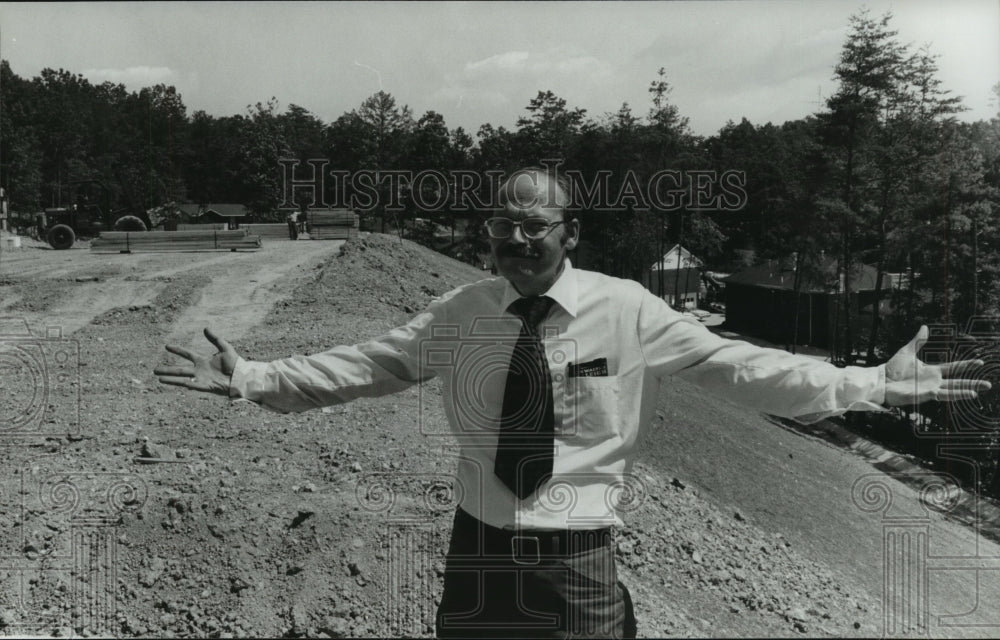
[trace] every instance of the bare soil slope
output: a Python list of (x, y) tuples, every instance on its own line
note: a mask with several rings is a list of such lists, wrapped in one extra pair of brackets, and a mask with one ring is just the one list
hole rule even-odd
[[(437, 383), (391, 396), (299, 415), (276, 415), (244, 402), (232, 403), (157, 384), (150, 370), (168, 357), (162, 345), (170, 339), (199, 345), (198, 326), (208, 321), (247, 358), (265, 360), (364, 340), (404, 321), (435, 297), (484, 273), (392, 236), (364, 234), (338, 251), (332, 242), (283, 242), (253, 254), (141, 255), (96, 259), (88, 253), (39, 251), (0, 265), (0, 314), (24, 316), (36, 328), (49, 316), (67, 320), (80, 350), (80, 426), (75, 431), (56, 420), (42, 425), (40, 436), (5, 442), (0, 506), (21, 516), (0, 529), (0, 633), (71, 633), (145, 637), (360, 636), (430, 636), (452, 508), (448, 482), (455, 463), (449, 438), (420, 436), (417, 416), (443, 428)], [(664, 468), (666, 457), (653, 450), (637, 465), (644, 489), (617, 544), (623, 579), (634, 593), (641, 636), (710, 636), (881, 635), (881, 610), (865, 572), (882, 572), (879, 566), (846, 568), (801, 544), (797, 533), (774, 531), (724, 498), (707, 500), (683, 474)], [(106, 477), (125, 478), (134, 491), (120, 500), (97, 534), (112, 551), (105, 566), (72, 564), (84, 506), (114, 493), (101, 484)], [(48, 478), (70, 478), (78, 498), (68, 507), (43, 491)], [(110, 575), (104, 609), (95, 610), (91, 603), (98, 576)], [(670, 425), (679, 417), (665, 404), (659, 420)], [(67, 310), (71, 300), (87, 300), (78, 316)], [(699, 442), (682, 455), (699, 458)], [(674, 445), (652, 436), (650, 447)], [(76, 282), (79, 275), (99, 277), (97, 282)]]

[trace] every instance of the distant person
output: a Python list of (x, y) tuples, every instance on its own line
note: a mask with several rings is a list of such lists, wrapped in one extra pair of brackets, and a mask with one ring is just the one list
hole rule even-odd
[(635, 637), (636, 624), (629, 592), (617, 579), (611, 531), (621, 521), (609, 496), (631, 471), (641, 430), (651, 423), (661, 382), (676, 374), (717, 395), (772, 414), (810, 422), (853, 410), (882, 410), (883, 406), (975, 397), (989, 382), (946, 378), (981, 361), (928, 365), (916, 360), (916, 343), (927, 336), (926, 328), (883, 366), (838, 368), (829, 363), (718, 337), (692, 318), (684, 317), (637, 283), (574, 268), (566, 254), (577, 245), (581, 226), (570, 210), (567, 187), (538, 168), (517, 173), (499, 188), (501, 210), (487, 222), (493, 262), (502, 277), (482, 280), (446, 293), (406, 324), (366, 343), (268, 362), (244, 361), (227, 342), (206, 328), (205, 335), (219, 350), (210, 356), (173, 345), (166, 348), (191, 364), (155, 368), (161, 382), (252, 401), (279, 412), (302, 411), (395, 392), (440, 375), (445, 413), (461, 449), (457, 475), (460, 499), (446, 561), (444, 589), (436, 620), (438, 637)]
[(289, 236), (291, 240), (296, 240), (299, 232), (298, 222), (299, 216), (299, 211), (294, 211), (288, 216), (287, 221), (289, 232)]

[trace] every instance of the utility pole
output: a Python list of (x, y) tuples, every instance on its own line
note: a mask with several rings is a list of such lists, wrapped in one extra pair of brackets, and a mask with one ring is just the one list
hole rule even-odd
[(662, 299), (664, 295), (664, 270), (665, 266), (664, 245), (664, 234), (663, 213), (658, 211), (657, 220), (658, 227), (657, 234), (657, 252), (658, 260), (656, 264), (657, 268), (657, 296)]
[(674, 306), (679, 311), (683, 311), (683, 307), (679, 300), (679, 287), (681, 260), (681, 251), (684, 233), (683, 220), (683, 214), (682, 210), (679, 214), (680, 225), (677, 246), (677, 269), (675, 269), (674, 298)]
[(799, 335), (799, 314), (801, 290), (802, 286), (800, 268), (800, 252), (793, 252), (794, 269), (793, 286), (793, 312), (792, 317), (793, 327), (791, 353), (795, 354)]

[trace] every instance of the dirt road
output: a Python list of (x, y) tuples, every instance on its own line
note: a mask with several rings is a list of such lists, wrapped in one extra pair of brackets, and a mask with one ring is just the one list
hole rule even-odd
[[(295, 279), (338, 251), (344, 241), (269, 241), (259, 251), (221, 252), (176, 252), (119, 254), (91, 253), (86, 243), (79, 243), (70, 250), (55, 251), (40, 243), (0, 255), (0, 278), (14, 284), (0, 300), (0, 314), (22, 317), (34, 328), (59, 326), (66, 337), (88, 324), (93, 318), (113, 308), (148, 307), (171, 279), (181, 275), (201, 275), (210, 279), (199, 300), (175, 320), (171, 340), (188, 343), (200, 336), (202, 327), (218, 324), (227, 335), (237, 337), (261, 321), (273, 305), (288, 295), (295, 286)], [(28, 287), (42, 290), (32, 292), (33, 299), (44, 307), (44, 313), (19, 304), (24, 298), (23, 290)]]

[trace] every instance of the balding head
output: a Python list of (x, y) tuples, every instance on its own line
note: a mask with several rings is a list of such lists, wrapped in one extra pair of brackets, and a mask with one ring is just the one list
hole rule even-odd
[(569, 188), (568, 182), (564, 176), (551, 173), (540, 167), (530, 167), (516, 171), (500, 188), (498, 194), (501, 207), (509, 209), (530, 210), (537, 207), (544, 210), (558, 209), (563, 220), (571, 220)]

